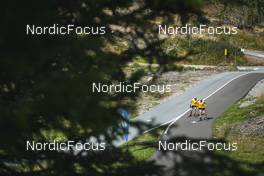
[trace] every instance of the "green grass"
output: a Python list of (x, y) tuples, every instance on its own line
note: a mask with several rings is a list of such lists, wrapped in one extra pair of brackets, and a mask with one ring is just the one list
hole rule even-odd
[[(126, 144), (123, 144), (122, 147), (123, 150), (128, 150), (132, 155), (132, 156), (136, 158), (136, 160), (141, 161), (150, 159), (151, 157), (154, 153), (154, 147), (155, 145), (158, 141), (164, 129), (161, 127), (156, 129), (142, 135), (130, 141)], [(148, 143), (146, 144), (144, 146), (144, 143)]]
[(244, 65), (248, 62), (243, 58), (243, 54), (239, 51), (241, 49), (240, 48), (234, 45), (227, 40), (221, 40), (219, 36), (219, 40), (201, 39), (203, 38), (195, 39), (191, 39), (180, 37), (179, 38), (175, 38), (167, 41), (164, 45), (165, 48), (172, 46), (170, 45), (174, 45), (176, 46), (174, 50), (170, 51), (169, 55), (173, 56), (177, 55), (179, 56), (186, 57), (185, 59), (181, 61), (181, 63), (186, 64), (195, 64), (200, 65), (198, 64), (207, 65), (223, 65), (225, 61), (224, 53), (224, 49), (227, 48), (228, 50), (228, 56), (227, 63), (234, 63), (236, 58), (236, 63), (239, 65)]
[(221, 40), (225, 40), (226, 41), (232, 45), (237, 46), (239, 48), (251, 49), (258, 50), (264, 50), (264, 36), (262, 35), (254, 34), (247, 32), (239, 32), (239, 33), (235, 35), (227, 36), (225, 35), (221, 36)]
[(148, 63), (157, 64), (158, 63), (156, 58), (153, 58), (151, 59), (139, 56), (135, 57), (132, 59), (133, 64), (134, 63), (143, 64), (150, 64)]
[(169, 55), (174, 56), (188, 56), (180, 62), (186, 64), (219, 65), (225, 65), (224, 49), (227, 48), (228, 50), (227, 63), (229, 64), (246, 65), (250, 65), (249, 61), (248, 61), (240, 51), (241, 48), (257, 50), (264, 50), (264, 42), (262, 42), (264, 39), (263, 35), (254, 34), (249, 32), (244, 32), (242, 31), (235, 35), (222, 35), (216, 36), (212, 39), (204, 38), (195, 38), (179, 37), (167, 40), (164, 44), (163, 48), (171, 48), (171, 46), (174, 46), (172, 50), (169, 53)]
[(253, 104), (247, 107), (243, 108), (239, 108), (239, 103), (234, 105), (228, 109), (225, 113), (215, 120), (213, 127), (213, 137), (218, 139), (222, 139), (226, 140), (230, 142), (236, 142), (238, 147), (237, 151), (227, 152), (221, 152), (221, 154), (226, 155), (236, 160), (248, 163), (244, 167), (247, 169), (255, 169), (249, 166), (251, 164), (258, 164), (264, 162), (264, 148), (263, 146), (264, 142), (264, 138), (260, 136), (247, 136), (234, 131), (234, 127), (251, 118), (253, 118), (264, 114), (264, 96), (262, 96)]

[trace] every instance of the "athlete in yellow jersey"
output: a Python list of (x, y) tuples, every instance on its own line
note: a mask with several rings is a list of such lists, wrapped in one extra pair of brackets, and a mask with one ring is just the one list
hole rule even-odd
[(207, 117), (206, 106), (206, 102), (204, 100), (200, 100), (199, 102), (198, 100), (198, 106), (199, 112), (200, 120), (202, 120), (202, 117), (204, 114), (206, 119)]
[(198, 102), (197, 98), (193, 98), (191, 101), (190, 108), (191, 108), (191, 112), (189, 116), (190, 118), (192, 115), (193, 113), (195, 117), (198, 112), (196, 111), (198, 111), (197, 106), (198, 106)]

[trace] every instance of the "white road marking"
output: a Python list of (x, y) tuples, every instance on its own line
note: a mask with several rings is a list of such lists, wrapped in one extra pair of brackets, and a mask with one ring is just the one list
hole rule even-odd
[[(168, 124), (174, 120), (175, 119), (172, 119), (160, 125), (145, 131), (142, 133), (146, 133), (160, 127), (165, 125)], [(189, 111), (191, 109), (189, 109), (187, 110), (177, 117), (175, 118), (180, 118), (181, 117)]]
[[(219, 88), (205, 98), (203, 99), (205, 100), (207, 99), (223, 88), (233, 81), (241, 77), (252, 73), (253, 72), (246, 72), (248, 73), (242, 74), (230, 80)], [(164, 124), (165, 126), (168, 123), (170, 123), (164, 132), (164, 134), (168, 134), (167, 133), (169, 129), (174, 123), (188, 112), (191, 110), (190, 107), (189, 109), (174, 119), (173, 119), (169, 121)], [(148, 132), (152, 130), (147, 130)], [(154, 127), (153, 129), (155, 129)]]

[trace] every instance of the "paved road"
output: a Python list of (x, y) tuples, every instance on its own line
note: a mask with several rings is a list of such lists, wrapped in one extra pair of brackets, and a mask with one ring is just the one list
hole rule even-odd
[(206, 101), (208, 105), (208, 117), (212, 119), (200, 122), (195, 117), (189, 118), (186, 117), (190, 114), (185, 115), (181, 118), (175, 122), (179, 126), (176, 128), (172, 127), (168, 131), (168, 133), (172, 133), (174, 135), (182, 135), (193, 138), (211, 138), (211, 126), (214, 119), (223, 113), (226, 109), (248, 93), (249, 90), (259, 81), (264, 78), (264, 73), (251, 73), (238, 78), (234, 80), (218, 91), (207, 99)]
[[(259, 80), (264, 79), (264, 71), (262, 72), (253, 72), (240, 77), (232, 81), (214, 94), (212, 95), (206, 100), (208, 105), (208, 116), (212, 119), (200, 121), (194, 117), (188, 117), (188, 113), (178, 120), (168, 129), (168, 133), (162, 136), (163, 140), (168, 140), (176, 137), (183, 136), (190, 139), (210, 139), (212, 134), (211, 130), (214, 119), (220, 115), (231, 105), (237, 101), (242, 97), (247, 94), (247, 93)], [(178, 173), (178, 171), (175, 171), (175, 154), (172, 152), (170, 152), (165, 155), (160, 151), (156, 150), (152, 158), (156, 163), (158, 165), (164, 167), (164, 176), (172, 176)]]
[(259, 51), (253, 50), (242, 49), (242, 52), (246, 55), (254, 57), (261, 59), (264, 59), (264, 52), (263, 51)]
[[(152, 129), (163, 125), (168, 125), (173, 122), (177, 122), (182, 127), (175, 129), (173, 127), (173, 133), (175, 134), (184, 135), (192, 137), (205, 137), (207, 138), (211, 136), (211, 129), (207, 127), (211, 126), (212, 120), (207, 121), (203, 123), (198, 123), (194, 126), (191, 122), (194, 119), (187, 119), (183, 116), (188, 112), (189, 108), (189, 103), (191, 99), (196, 95), (198, 99), (207, 98), (208, 106), (209, 110), (208, 115), (213, 117), (217, 117), (219, 115), (228, 107), (247, 93), (259, 80), (264, 79), (264, 70), (261, 69), (256, 71), (248, 72), (227, 72), (223, 73), (213, 76), (206, 80), (200, 82), (195, 86), (187, 91), (183, 94), (174, 98), (155, 107), (149, 111), (143, 114), (136, 118), (133, 122), (140, 122), (147, 123), (151, 124), (151, 126), (140, 131), (136, 128), (131, 127), (129, 131), (129, 140), (130, 140), (142, 134), (143, 131), (147, 132)], [(121, 139), (113, 142), (118, 146), (124, 143), (124, 140)]]
[[(223, 113), (226, 109), (245, 95), (246, 95), (251, 88), (259, 81), (264, 78), (264, 73), (259, 73), (255, 72), (240, 77), (234, 80), (221, 89), (211, 96), (206, 100), (208, 109), (208, 114), (209, 120), (201, 121), (194, 117), (188, 118), (189, 113), (188, 113), (175, 122), (175, 125), (172, 125), (168, 131), (168, 136), (172, 135), (174, 136), (178, 135), (181, 136), (183, 135), (187, 137), (196, 138), (211, 138), (211, 126), (214, 119)], [(174, 126), (177, 124), (177, 127)]]

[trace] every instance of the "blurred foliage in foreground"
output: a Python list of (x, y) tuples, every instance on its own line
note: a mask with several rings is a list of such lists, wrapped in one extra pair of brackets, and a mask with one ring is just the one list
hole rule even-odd
[[(93, 175), (123, 175), (127, 173), (133, 174), (132, 168), (139, 165), (143, 168), (154, 167), (152, 163), (135, 161), (121, 150), (115, 147), (112, 143), (116, 138), (122, 135), (122, 130), (118, 125), (121, 119), (117, 112), (118, 107), (130, 107), (121, 100), (127, 98), (135, 100), (137, 94), (120, 94), (92, 93), (92, 82), (98, 82), (109, 84), (119, 81), (130, 83), (136, 82), (142, 75), (136, 72), (128, 77), (123, 72), (124, 65), (134, 57), (138, 55), (152, 59), (156, 59), (161, 66), (165, 67), (169, 60), (160, 47), (161, 42), (157, 36), (156, 26), (150, 21), (158, 16), (163, 16), (169, 23), (171, 14), (180, 14), (186, 21), (186, 14), (198, 14), (202, 1), (194, 0), (185, 1), (155, 0), (136, 1), (132, 0), (125, 1), (121, 0), (113, 1), (108, 0), (46, 1), (30, 1), (5, 1), (0, 8), (1, 13), (0, 46), (1, 50), (0, 69), (0, 141), (0, 175)], [(108, 145), (106, 151), (100, 152), (76, 153), (72, 150), (68, 152), (52, 151), (26, 151), (26, 140), (32, 140), (41, 142), (57, 140), (61, 141), (72, 140), (79, 142), (89, 141), (92, 136), (100, 142), (101, 137)], [(106, 26), (107, 31), (105, 35), (99, 36), (82, 36), (72, 35), (58, 36), (44, 35), (34, 36), (26, 35), (26, 24), (42, 26), (50, 26), (54, 24), (65, 25), (72, 24), (82, 26)], [(106, 50), (107, 45), (113, 45), (120, 39), (127, 43), (128, 47), (118, 53)], [(137, 168), (136, 172), (142, 175), (155, 172), (155, 168), (146, 170)], [(145, 42), (145, 47), (138, 46), (138, 41)], [(140, 131), (144, 124), (136, 124)], [(127, 28), (131, 32), (126, 32)]]
[[(120, 94), (92, 93), (91, 86), (93, 82), (100, 82), (108, 84), (118, 81), (124, 81), (128, 83), (133, 83), (140, 79), (140, 72), (136, 72), (127, 77), (123, 71), (124, 66), (136, 56), (147, 57), (150, 63), (154, 60), (160, 65), (161, 72), (172, 62), (180, 58), (165, 55), (161, 47), (163, 41), (158, 38), (156, 26), (151, 22), (157, 17), (163, 16), (163, 23), (173, 22), (172, 14), (178, 14), (181, 18), (182, 23), (186, 22), (191, 15), (202, 16), (200, 10), (203, 4), (202, 0), (173, 1), (169, 0), (141, 0), (137, 1), (131, 0), (102, 0), (98, 1), (92, 0), (60, 1), (56, 0), (40, 1), (4, 1), (0, 8), (1, 27), (0, 32), (0, 118), (0, 176), (61, 175), (89, 175), (93, 176), (102, 175), (153, 175), (151, 174), (162, 175), (160, 168), (150, 161), (139, 161), (135, 159), (131, 155), (116, 147), (112, 143), (118, 137), (122, 135), (122, 130), (119, 126), (120, 117), (117, 113), (117, 108), (132, 106), (124, 103), (123, 99), (128, 99), (136, 100), (137, 94)], [(73, 140), (77, 142), (84, 142), (93, 137), (99, 141), (103, 138), (108, 145), (106, 151), (98, 152), (81, 152), (77, 154), (72, 150), (68, 152), (52, 151), (26, 151), (26, 140), (32, 140), (41, 142), (56, 140), (60, 141)], [(53, 24), (67, 25), (72, 24), (83, 26), (106, 26), (107, 34), (100, 36), (50, 36), (46, 35), (34, 36), (26, 35), (26, 24), (33, 24), (41, 26), (49, 26)], [(127, 41), (128, 47), (117, 53), (105, 49), (109, 44), (114, 45), (119, 39)], [(141, 132), (146, 124), (134, 124)], [(143, 41), (144, 47), (140, 46)], [(131, 32), (123, 32), (127, 30)]]

